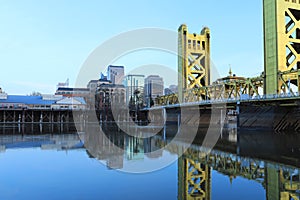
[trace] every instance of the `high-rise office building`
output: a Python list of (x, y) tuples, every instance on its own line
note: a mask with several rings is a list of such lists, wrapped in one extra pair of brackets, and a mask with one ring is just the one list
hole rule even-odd
[(176, 85), (170, 85), (169, 88), (165, 88), (165, 94), (164, 92), (165, 95), (178, 94), (178, 86)]
[(144, 94), (144, 75), (128, 75), (126, 76), (125, 77), (123, 83), (125, 87), (126, 91), (126, 104), (129, 105), (130, 99), (135, 102), (142, 99), (136, 99), (137, 97), (137, 92), (139, 95)]
[(113, 84), (122, 84), (124, 77), (124, 66), (117, 66), (109, 65), (107, 71), (107, 79)]
[(162, 96), (164, 91), (164, 83), (163, 78), (157, 75), (150, 75), (145, 79), (144, 94), (145, 101), (148, 107), (151, 105), (151, 98), (153, 102), (154, 100), (155, 102), (155, 98), (159, 97), (157, 96)]

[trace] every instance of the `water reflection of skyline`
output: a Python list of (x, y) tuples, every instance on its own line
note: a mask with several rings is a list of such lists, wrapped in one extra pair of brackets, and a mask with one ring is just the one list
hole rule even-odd
[(108, 168), (113, 169), (122, 169), (124, 166), (124, 161), (135, 161), (144, 160), (145, 158), (152, 159), (158, 158), (162, 157), (163, 152), (156, 143), (157, 139), (153, 137), (149, 138), (141, 138), (131, 137), (121, 132), (117, 132), (106, 135), (101, 134), (96, 132), (92, 132), (92, 134), (85, 134), (85, 147), (87, 151), (91, 158), (92, 157), (106, 162)]
[[(255, 182), (263, 187), (265, 191), (266, 199), (270, 200), (277, 199), (299, 199), (300, 184), (299, 179), (299, 169), (300, 165), (298, 152), (300, 147), (299, 137), (295, 135), (276, 135), (248, 133), (239, 134), (237, 140), (228, 133), (224, 134), (210, 154), (206, 155), (201, 148), (202, 139), (201, 134), (195, 139), (195, 143), (177, 160), (178, 199), (182, 200), (187, 199), (212, 199), (212, 184), (216, 175), (212, 172), (217, 172), (228, 178), (228, 185), (240, 178)], [(122, 133), (112, 127), (109, 134), (104, 137), (100, 134), (81, 134), (81, 138), (76, 134), (58, 134), (36, 135), (0, 135), (0, 143), (1, 155), (10, 149), (35, 148), (39, 148), (42, 150), (70, 150), (83, 148), (83, 137), (84, 139), (84, 147), (90, 158), (98, 160), (104, 161), (108, 169), (122, 169), (127, 162), (144, 163), (147, 161), (156, 162), (168, 153), (175, 156), (179, 154), (182, 149), (182, 143), (174, 144), (167, 147), (166, 146), (172, 138), (165, 138), (161, 135), (144, 139), (134, 138)], [(164, 150), (160, 149), (166, 147)]]
[[(266, 199), (270, 200), (279, 199), (299, 199), (300, 183), (299, 164), (299, 155), (295, 153), (295, 150), (300, 148), (299, 138), (298, 136), (266, 134), (244, 133), (237, 136), (236, 132), (231, 130), (230, 132), (224, 133), (212, 151), (207, 156), (201, 147), (202, 138), (200, 134), (195, 140), (195, 143), (177, 160), (178, 170), (178, 199), (182, 200), (189, 199), (211, 199), (211, 193), (212, 171), (216, 171), (221, 174), (228, 177), (229, 182), (232, 183), (238, 177), (256, 182), (264, 188), (266, 193)], [(107, 137), (112, 143), (120, 145), (119, 147), (124, 148), (124, 152), (119, 155), (119, 159), (136, 160), (144, 160), (143, 154), (166, 147), (164, 150), (176, 155), (180, 154), (183, 148), (181, 143), (166, 146), (171, 139), (164, 139), (163, 135), (145, 139), (139, 139), (123, 135), (113, 134)], [(163, 156), (163, 150), (162, 153), (158, 154), (156, 158)], [(121, 136), (123, 143), (118, 143)], [(111, 164), (108, 160), (107, 165)], [(111, 149), (107, 146), (106, 149)], [(95, 145), (99, 147), (102, 145)]]

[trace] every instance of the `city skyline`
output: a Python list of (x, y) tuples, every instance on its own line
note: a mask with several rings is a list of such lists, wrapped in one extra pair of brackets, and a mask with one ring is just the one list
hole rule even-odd
[[(0, 41), (1, 68), (0, 85), (5, 92), (12, 94), (28, 94), (35, 90), (44, 93), (54, 93), (56, 84), (69, 78), (71, 86), (75, 85), (76, 78), (82, 65), (88, 56), (95, 48), (114, 36), (135, 29), (149, 27), (154, 27), (171, 30), (176, 32), (181, 23), (187, 24), (190, 31), (199, 33), (203, 26), (207, 26), (211, 29), (212, 35), (211, 53), (213, 61), (221, 76), (226, 76), (230, 65), (233, 71), (240, 76), (252, 77), (260, 74), (263, 70), (263, 42), (262, 19), (262, 1), (249, 1), (239, 5), (234, 2), (222, 2), (198, 1), (195, 6), (197, 15), (187, 15), (186, 11), (190, 9), (189, 5), (178, 2), (168, 1), (160, 2), (146, 1), (142, 4), (138, 1), (120, 2), (92, 1), (84, 5), (77, 2), (41, 2), (37, 1), (21, 2), (2, 1), (0, 8), (0, 18), (3, 29)], [(154, 53), (148, 57), (134, 56), (134, 61), (130, 56), (110, 64), (117, 65), (124, 65), (128, 67), (126, 74), (136, 67), (154, 60), (157, 64), (164, 64), (177, 71), (177, 60), (175, 56), (164, 56), (160, 57)], [(248, 10), (232, 8), (236, 6), (241, 7), (247, 7)], [(124, 14), (123, 9), (131, 15)], [(173, 9), (165, 9), (171, 6)]]
[[(75, 89), (80, 90), (84, 90), (92, 92), (96, 92), (92, 90), (94, 90), (98, 87), (92, 88), (90, 87), (96, 87), (93, 85), (94, 86), (89, 85), (93, 82), (103, 82), (102, 84), (119, 84), (124, 85), (126, 81), (126, 77), (131, 76), (140, 76), (144, 78), (145, 80), (151, 76), (160, 77), (159, 75), (155, 74), (148, 75), (140, 74), (125, 74), (127, 75), (121, 74), (120, 78), (119, 76), (118, 78), (118, 82), (115, 77), (116, 76), (115, 71), (111, 71), (110, 68), (119, 68), (126, 69), (126, 67), (124, 66), (118, 66), (110, 65), (104, 69), (106, 69), (106, 70), (99, 73), (98, 79), (92, 80), (91, 80), (87, 83), (86, 87), (81, 87), (77, 88), (72, 85), (69, 85), (69, 78), (64, 82), (57, 82), (56, 89), (57, 90), (52, 93), (41, 93), (38, 91), (34, 90), (30, 93), (26, 94), (17, 94), (20, 95), (28, 95), (32, 96), (41, 95), (46, 95), (51, 94), (56, 95), (60, 95), (62, 94), (58, 91), (64, 91), (65, 88), (69, 90)], [(1, 90), (0, 93), (4, 93), (8, 94), (4, 89), (0, 87)], [(107, 83), (105, 83), (102, 81), (104, 81), (102, 75), (107, 75), (105, 76)], [(167, 88), (173, 85), (163, 85), (165, 90), (165, 88)], [(11, 95), (16, 95), (14, 94), (10, 94)], [(109, 74), (113, 74), (113, 76), (111, 75)]]

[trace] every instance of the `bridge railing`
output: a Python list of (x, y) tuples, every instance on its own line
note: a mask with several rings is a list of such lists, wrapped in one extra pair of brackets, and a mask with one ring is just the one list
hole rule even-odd
[(156, 104), (155, 108), (166, 107), (164, 106), (173, 107), (185, 106), (202, 105), (208, 105), (213, 104), (230, 103), (240, 102), (251, 101), (270, 100), (293, 98), (294, 97), (295, 98), (300, 97), (300, 93), (296, 92), (297, 93), (286, 93), (278, 94), (258, 95), (254, 96), (246, 95), (242, 95), (238, 97), (234, 98), (220, 99), (213, 99), (207, 100), (195, 101), (191, 102), (185, 101), (181, 103), (178, 102), (174, 103), (170, 103), (167, 101), (161, 103), (163, 104)]

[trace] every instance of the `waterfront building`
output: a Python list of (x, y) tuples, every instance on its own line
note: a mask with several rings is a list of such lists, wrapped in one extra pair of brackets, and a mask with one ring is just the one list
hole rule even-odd
[(89, 88), (77, 88), (65, 87), (61, 87), (57, 89), (55, 95), (61, 95), (65, 97), (88, 97), (90, 95), (90, 91)]
[(124, 77), (124, 66), (119, 66), (109, 65), (107, 71), (107, 79), (113, 84), (122, 84)]
[(66, 82), (59, 82), (57, 85), (57, 89), (60, 88), (65, 87), (65, 88), (69, 87), (69, 79), (67, 79)]
[[(47, 109), (51, 109), (51, 105), (55, 103), (57, 99), (62, 99), (64, 97), (55, 95), (51, 100), (49, 97), (50, 96), (36, 96), (16, 95), (8, 95), (6, 94), (5, 96), (4, 94), (0, 100), (0, 109)], [(57, 98), (53, 98), (56, 97), (58, 98), (56, 99)]]
[(51, 109), (59, 109), (64, 110), (62, 109), (71, 110), (85, 110), (87, 105), (84, 99), (85, 98), (79, 97), (65, 97), (62, 99), (57, 101), (53, 104), (51, 105)]
[(139, 95), (143, 95), (144, 93), (144, 75), (130, 74), (132, 75), (129, 75), (125, 76), (123, 83), (125, 87), (126, 91), (126, 103), (128, 106), (130, 102), (137, 102), (143, 99), (142, 97), (138, 96)]
[(87, 83), (87, 88), (89, 89), (92, 94), (94, 94), (96, 91), (98, 86), (100, 86), (102, 84), (109, 84), (113, 83), (109, 80), (108, 80), (107, 76), (106, 76), (102, 73), (101, 72), (100, 79), (96, 80), (90, 80), (88, 84)]
[(153, 103), (158, 96), (162, 96), (164, 92), (164, 83), (163, 78), (157, 75), (150, 75), (145, 79), (144, 94), (145, 101), (147, 106), (150, 107), (152, 101)]
[(37, 96), (15, 95), (9, 95), (5, 94), (7, 95), (2, 95), (0, 99), (0, 109), (33, 109), (37, 110), (41, 109), (43, 110), (64, 109), (82, 109), (80, 110), (86, 109), (86, 104), (84, 99), (79, 97), (65, 97), (61, 95), (45, 95)]
[[(106, 84), (104, 83), (97, 86), (97, 88), (95, 98), (95, 104), (96, 110), (100, 113), (99, 118), (99, 120), (104, 121), (110, 121), (114, 119), (112, 117), (119, 118), (121, 117), (121, 113), (122, 109), (120, 108), (124, 108), (125, 102), (125, 89), (124, 85), (116, 84)], [(112, 112), (111, 105), (112, 107), (112, 102), (114, 103), (113, 105), (119, 108), (120, 114), (119, 116), (112, 116)], [(115, 119), (114, 120), (118, 120), (120, 119)]]
[(90, 92), (95, 92), (96, 91), (99, 80), (90, 80), (87, 85), (87, 89), (88, 88)]

